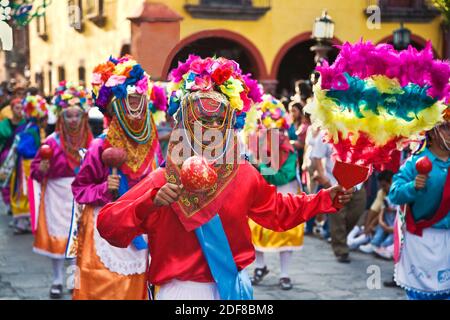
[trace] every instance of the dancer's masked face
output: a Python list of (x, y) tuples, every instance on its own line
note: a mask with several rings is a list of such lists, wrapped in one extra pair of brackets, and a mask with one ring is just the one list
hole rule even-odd
[[(143, 120), (145, 116), (145, 109), (146, 111), (148, 105), (148, 101), (147, 96), (138, 94), (131, 94), (133, 95), (128, 95), (128, 98), (129, 110), (127, 110), (127, 115), (126, 115), (129, 120), (133, 120), (138, 121)], [(131, 115), (131, 110), (137, 110), (141, 111), (135, 114)]]
[[(225, 97), (221, 94), (216, 92), (195, 92), (189, 96), (187, 103), (183, 105), (184, 126), (186, 130), (191, 133), (191, 135), (201, 129), (202, 131), (201, 141), (204, 147), (211, 148), (224, 146), (228, 134), (231, 134), (231, 131), (233, 118), (229, 103)], [(197, 139), (196, 143), (200, 143), (200, 139)]]
[(433, 129), (433, 139), (437, 144), (438, 142), (439, 147), (443, 150), (450, 152), (450, 123), (448, 122), (447, 122)]
[(13, 116), (17, 119), (22, 119), (24, 115), (23, 108), (23, 106), (21, 102), (20, 101), (16, 101), (14, 102), (13, 102), (12, 106), (11, 110), (12, 109)]
[(80, 107), (76, 106), (72, 107), (70, 107), (63, 111), (63, 117), (66, 128), (71, 132), (75, 132), (78, 131), (81, 125), (82, 120), (83, 116), (83, 111)]

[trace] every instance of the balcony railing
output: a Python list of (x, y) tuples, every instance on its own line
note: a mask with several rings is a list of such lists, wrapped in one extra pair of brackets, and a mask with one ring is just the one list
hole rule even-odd
[[(382, 22), (415, 22), (424, 23), (429, 22), (439, 15), (439, 11), (431, 5), (430, 1), (426, 0), (366, 0), (366, 8), (373, 6), (379, 6), (381, 13), (381, 18)], [(366, 15), (370, 15), (373, 13), (367, 13), (365, 9)]]
[(265, 13), (271, 9), (271, 0), (185, 0), (185, 9), (195, 18), (214, 19), (237, 20), (256, 20), (263, 16)]

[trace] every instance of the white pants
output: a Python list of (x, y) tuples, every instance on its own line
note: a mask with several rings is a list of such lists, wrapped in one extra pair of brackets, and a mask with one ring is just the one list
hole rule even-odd
[(215, 283), (202, 283), (198, 282), (186, 281), (173, 280), (165, 284), (160, 287), (158, 292), (156, 295), (156, 300), (220, 300), (220, 296)]

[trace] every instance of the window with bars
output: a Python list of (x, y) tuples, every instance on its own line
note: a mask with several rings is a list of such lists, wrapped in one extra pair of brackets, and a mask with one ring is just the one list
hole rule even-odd
[(229, 5), (236, 6), (241, 6), (245, 5), (250, 6), (252, 5), (252, 0), (201, 0), (200, 3), (204, 5), (218, 5), (225, 6)]
[(48, 68), (49, 68), (47, 73), (48, 81), (48, 91), (47, 91), (49, 95), (53, 94), (53, 69), (52, 71), (53, 64), (50, 62), (49, 61)]
[(85, 8), (86, 18), (88, 19), (100, 27), (105, 25), (106, 21), (106, 17), (104, 13), (104, 0), (85, 0), (84, 6)]
[(81, 0), (68, 0), (68, 12), (69, 26), (73, 28), (77, 31), (79, 32), (83, 32), (84, 30), (83, 15), (83, 1)]
[(194, 18), (215, 19), (242, 20), (257, 20), (268, 12), (271, 8), (271, 0), (185, 0), (185, 10), (191, 14)]
[(86, 68), (84, 66), (80, 66), (78, 69), (78, 77), (80, 85), (85, 85), (86, 77)]
[(36, 20), (36, 30), (38, 35), (42, 40), (47, 41), (48, 39), (47, 20), (45, 12), (43, 15), (37, 17)]
[[(425, 23), (430, 22), (439, 15), (439, 11), (431, 5), (429, 0), (366, 0), (366, 7), (377, 6), (380, 8), (382, 22), (412, 22)], [(365, 10), (366, 15), (370, 16), (373, 12)]]
[(386, 6), (389, 7), (393, 8), (397, 7), (399, 8), (412, 7), (414, 6), (416, 1), (414, 0), (388, 0), (384, 2), (386, 2)]
[(58, 82), (64, 81), (66, 78), (66, 74), (65, 67), (63, 66), (59, 66), (58, 69)]
[(39, 72), (35, 73), (35, 82), (38, 88), (40, 93), (44, 92), (44, 74), (42, 72)]

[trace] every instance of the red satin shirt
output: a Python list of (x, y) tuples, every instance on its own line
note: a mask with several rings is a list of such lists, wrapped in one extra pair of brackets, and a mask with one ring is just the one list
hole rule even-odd
[[(157, 192), (166, 182), (164, 169), (158, 169), (145, 178), (116, 202), (107, 204), (99, 213), (97, 227), (101, 236), (114, 246), (126, 248), (135, 237), (141, 234), (148, 234), (151, 262), (148, 272), (149, 283), (161, 285), (173, 279), (184, 281), (207, 282), (214, 282), (207, 263), (197, 239), (194, 231), (187, 232), (170, 206), (157, 208), (153, 203), (153, 199)], [(235, 262), (241, 271), (255, 260), (255, 252), (248, 223), (248, 217), (264, 227), (279, 232), (288, 230), (308, 220), (319, 213), (334, 213), (338, 211), (332, 206), (332, 199), (327, 191), (322, 191), (315, 195), (286, 195), (278, 194), (275, 186), (269, 185), (254, 167), (247, 163), (240, 165), (232, 183), (233, 191), (218, 212), (230, 245)]]

